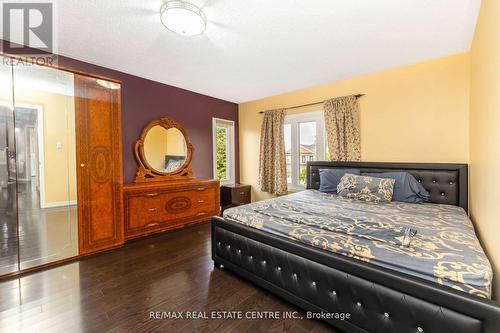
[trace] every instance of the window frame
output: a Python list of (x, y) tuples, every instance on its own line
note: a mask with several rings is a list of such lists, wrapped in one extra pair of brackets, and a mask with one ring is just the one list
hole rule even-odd
[(235, 159), (235, 121), (220, 118), (212, 117), (212, 130), (213, 150), (212, 154), (213, 160), (213, 178), (217, 180), (217, 138), (216, 131), (217, 127), (223, 127), (227, 128), (229, 133), (227, 143), (227, 153), (228, 155), (226, 160), (229, 165), (226, 166), (226, 175), (230, 175), (224, 180), (220, 180), (221, 184), (236, 184)]
[[(325, 160), (326, 152), (326, 136), (324, 120), (324, 111), (316, 111), (294, 114), (285, 116), (284, 125), (290, 124), (291, 130), (291, 175), (292, 183), (287, 183), (289, 191), (299, 191), (304, 190), (306, 186), (301, 184), (299, 179), (300, 171), (300, 153), (299, 149), (300, 145), (300, 123), (316, 122), (316, 160)], [(306, 164), (308, 160), (306, 157)]]

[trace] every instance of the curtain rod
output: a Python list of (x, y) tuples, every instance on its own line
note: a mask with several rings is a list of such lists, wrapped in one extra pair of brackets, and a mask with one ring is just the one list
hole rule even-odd
[[(305, 104), (299, 105), (283, 108), (282, 109), (286, 110), (298, 108), (303, 107), (320, 104), (324, 103), (324, 101), (319, 101), (321, 102), (317, 102)], [(356, 94), (355, 97), (358, 98), (365, 96), (365, 94)], [(263, 111), (258, 112), (261, 114), (262, 114), (265, 112)]]

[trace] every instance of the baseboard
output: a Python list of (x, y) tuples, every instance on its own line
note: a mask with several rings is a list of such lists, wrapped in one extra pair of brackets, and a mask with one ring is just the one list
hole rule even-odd
[(68, 206), (77, 205), (77, 200), (70, 200), (72, 201), (68, 201), (54, 202), (40, 204), (42, 209), (47, 208), (54, 208)]

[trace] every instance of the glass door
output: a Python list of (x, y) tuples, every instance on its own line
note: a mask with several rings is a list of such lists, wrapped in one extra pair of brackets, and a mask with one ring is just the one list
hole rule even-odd
[(12, 68), (8, 60), (0, 56), (1, 63), (0, 66), (0, 275), (8, 274), (18, 271), (19, 267), (18, 248), (19, 248), (18, 239), (17, 200), (16, 195), (17, 191), (15, 129), (15, 124), (13, 98), (12, 73)]
[(16, 155), (15, 164), (17, 185), (16, 187), (19, 243), (19, 269), (22, 270), (78, 255), (78, 233), (76, 171), (75, 114), (74, 74), (47, 67), (26, 64), (13, 67), (15, 142)]
[[(120, 147), (120, 84), (75, 74), (48, 67), (39, 66), (25, 62), (11, 62), (9, 58), (0, 56), (0, 276), (78, 256), (80, 252), (88, 253), (118, 245), (123, 243), (123, 231), (117, 222), (120, 218), (121, 151), (116, 147)], [(87, 203), (79, 221), (77, 181), (79, 176), (82, 201)], [(77, 164), (77, 128), (78, 121), (79, 157), (82, 161)], [(82, 249), (79, 240), (79, 226), (82, 231)]]

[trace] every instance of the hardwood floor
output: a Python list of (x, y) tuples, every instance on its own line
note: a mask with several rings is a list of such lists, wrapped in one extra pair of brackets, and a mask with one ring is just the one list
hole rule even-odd
[(78, 227), (77, 206), (73, 205), (49, 208), (40, 208), (40, 200), (39, 193), (34, 182), (21, 182), (10, 184), (6, 187), (0, 189), (0, 275), (7, 274), (18, 270), (18, 265), (21, 270), (26, 269), (78, 255)]
[(0, 332), (218, 332), (334, 332), (329, 326), (321, 322), (304, 319), (229, 319), (225, 320), (159, 319), (150, 318), (150, 311), (204, 311), (208, 313), (212, 311), (299, 311), (291, 305), (229, 272), (214, 268), (210, 251), (210, 224), (203, 224), (198, 226), (126, 244), (123, 248), (89, 257), (73, 263), (18, 278), (0, 282)]

